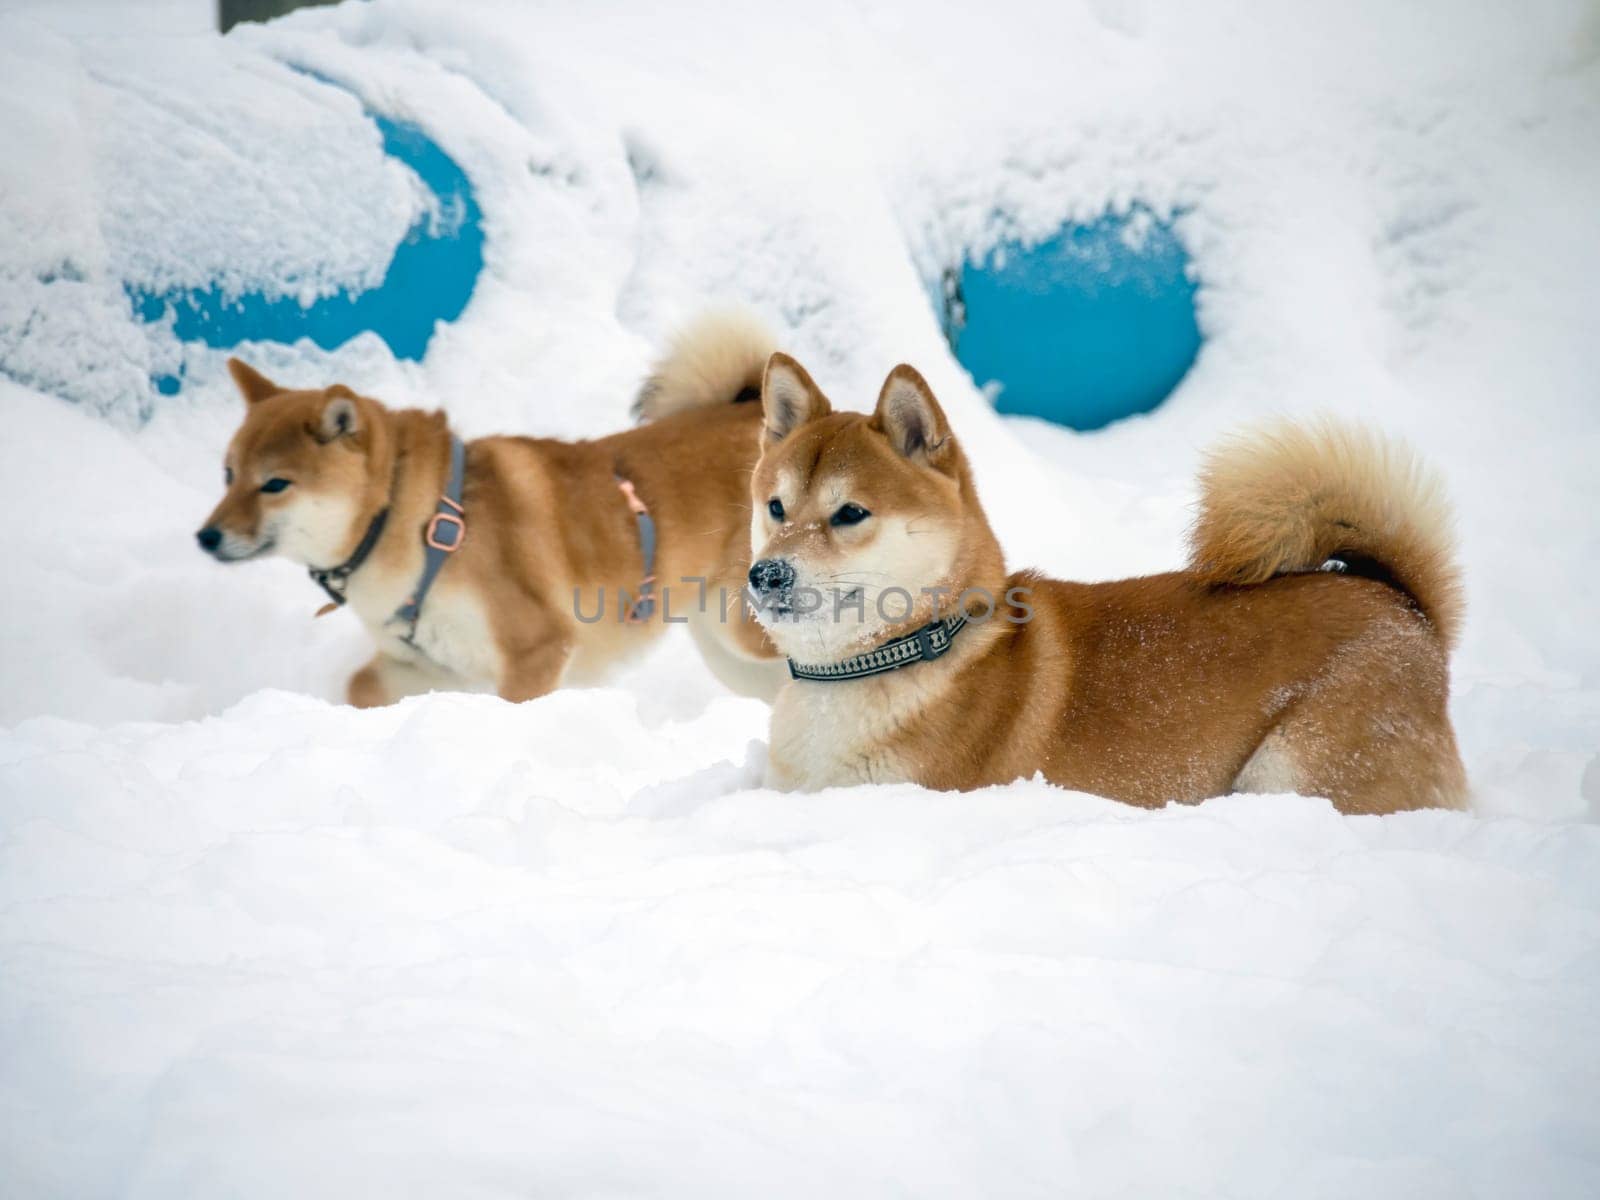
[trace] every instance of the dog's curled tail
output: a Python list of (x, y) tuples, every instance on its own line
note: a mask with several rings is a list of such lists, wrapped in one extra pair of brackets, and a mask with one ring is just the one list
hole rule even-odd
[(1326, 420), (1306, 426), (1284, 422), (1224, 442), (1208, 454), (1201, 468), (1199, 513), (1190, 533), (1192, 571), (1211, 584), (1250, 585), (1284, 573), (1316, 570), (1337, 557), (1353, 572), (1382, 578), (1407, 592), (1450, 648), (1457, 639), (1464, 609), (1452, 533), (1453, 521), (1441, 481), (1406, 445), (1353, 426)]
[(688, 410), (750, 400), (759, 402), (765, 365), (777, 346), (776, 338), (757, 317), (743, 310), (705, 312), (673, 336), (666, 353), (656, 362), (634, 401), (634, 415), (642, 421), (650, 421)]

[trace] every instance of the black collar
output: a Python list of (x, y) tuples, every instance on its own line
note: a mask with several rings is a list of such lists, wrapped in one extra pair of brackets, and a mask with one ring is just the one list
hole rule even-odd
[(955, 636), (968, 622), (965, 613), (959, 612), (951, 616), (931, 623), (913, 632), (890, 641), (872, 650), (832, 664), (804, 665), (788, 659), (792, 679), (829, 682), (856, 679), (884, 673), (919, 662), (934, 660), (950, 652)]
[(346, 585), (349, 578), (364, 562), (371, 552), (383, 531), (389, 511), (387, 505), (375, 515), (353, 554), (343, 563), (331, 568), (308, 567), (308, 574), (327, 594), (336, 606), (343, 606), (346, 602)]

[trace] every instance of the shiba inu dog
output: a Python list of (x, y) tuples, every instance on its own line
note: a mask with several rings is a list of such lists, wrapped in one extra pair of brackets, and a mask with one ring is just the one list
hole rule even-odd
[(753, 477), (750, 584), (769, 636), (790, 659), (792, 676), (774, 703), (768, 772), (772, 786), (805, 789), (870, 781), (912, 781), (938, 789), (968, 789), (1041, 773), (1054, 783), (1149, 807), (1240, 791), (1322, 794), (1348, 813), (1463, 805), (1466, 783), (1447, 713), (1448, 655), (1461, 621), (1460, 591), (1441, 488), (1404, 449), (1340, 425), (1281, 426), (1222, 446), (1207, 460), (1187, 570), (1097, 585), (1007, 573), (962, 451), (925, 380), (904, 364), (890, 372), (871, 415), (838, 413), (795, 360), (775, 353), (764, 374), (764, 450)]
[(706, 316), (679, 337), (645, 384), (636, 407), (645, 424), (610, 437), (578, 442), (507, 436), (460, 442), (440, 412), (393, 410), (342, 385), (310, 390), (282, 388), (239, 360), (228, 366), (246, 402), (246, 414), (225, 455), (225, 495), (196, 535), (202, 550), (229, 564), (275, 553), (306, 566), (336, 605), (348, 602), (378, 643), (377, 653), (348, 683), (351, 704), (375, 706), (433, 688), (485, 688), (513, 701), (531, 698), (607, 667), (668, 621), (687, 621), (713, 670), (739, 691), (770, 697), (783, 668), (757, 625), (702, 601), (707, 591), (741, 593), (748, 561), (749, 475), (759, 450), (760, 405), (754, 402), (773, 339), (747, 316)]

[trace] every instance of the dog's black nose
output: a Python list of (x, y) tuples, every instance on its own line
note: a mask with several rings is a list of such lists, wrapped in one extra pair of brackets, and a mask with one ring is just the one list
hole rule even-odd
[(222, 539), (222, 533), (217, 527), (207, 527), (197, 531), (196, 538), (201, 548), (208, 552), (213, 552), (220, 546)]
[(785, 559), (766, 559), (754, 563), (750, 569), (748, 577), (751, 588), (758, 593), (783, 592), (793, 588), (795, 581), (795, 572), (793, 566)]

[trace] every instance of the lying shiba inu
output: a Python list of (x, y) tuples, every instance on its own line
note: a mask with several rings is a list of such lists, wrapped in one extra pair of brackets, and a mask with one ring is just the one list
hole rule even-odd
[(805, 789), (867, 781), (912, 781), (939, 789), (968, 789), (1041, 773), (1052, 782), (1149, 807), (1240, 791), (1321, 794), (1349, 813), (1464, 804), (1465, 779), (1447, 712), (1448, 654), (1462, 618), (1458, 584), (1439, 485), (1404, 450), (1348, 428), (1287, 426), (1224, 446), (1208, 459), (1189, 567), (1173, 574), (1087, 585), (1007, 573), (962, 452), (923, 377), (903, 364), (890, 373), (871, 416), (836, 412), (797, 361), (775, 353), (764, 379), (765, 447), (753, 478), (751, 586), (770, 637), (790, 659), (792, 675), (773, 708), (769, 783)]
[(305, 565), (336, 606), (348, 602), (378, 642), (378, 653), (349, 682), (348, 699), (357, 706), (381, 705), (430, 688), (486, 688), (514, 701), (535, 697), (618, 660), (666, 621), (687, 621), (712, 668), (737, 690), (771, 697), (783, 670), (756, 624), (700, 602), (705, 589), (740, 593), (745, 575), (749, 476), (758, 452), (760, 405), (754, 401), (773, 341), (748, 317), (713, 315), (685, 331), (646, 383), (637, 406), (646, 424), (611, 437), (573, 443), (541, 438), (491, 437), (464, 443), (452, 434), (443, 413), (388, 408), (341, 385), (313, 390), (283, 389), (237, 359), (228, 366), (246, 401), (246, 415), (226, 454), (224, 497), (196, 535), (202, 548), (223, 563), (276, 554)]

